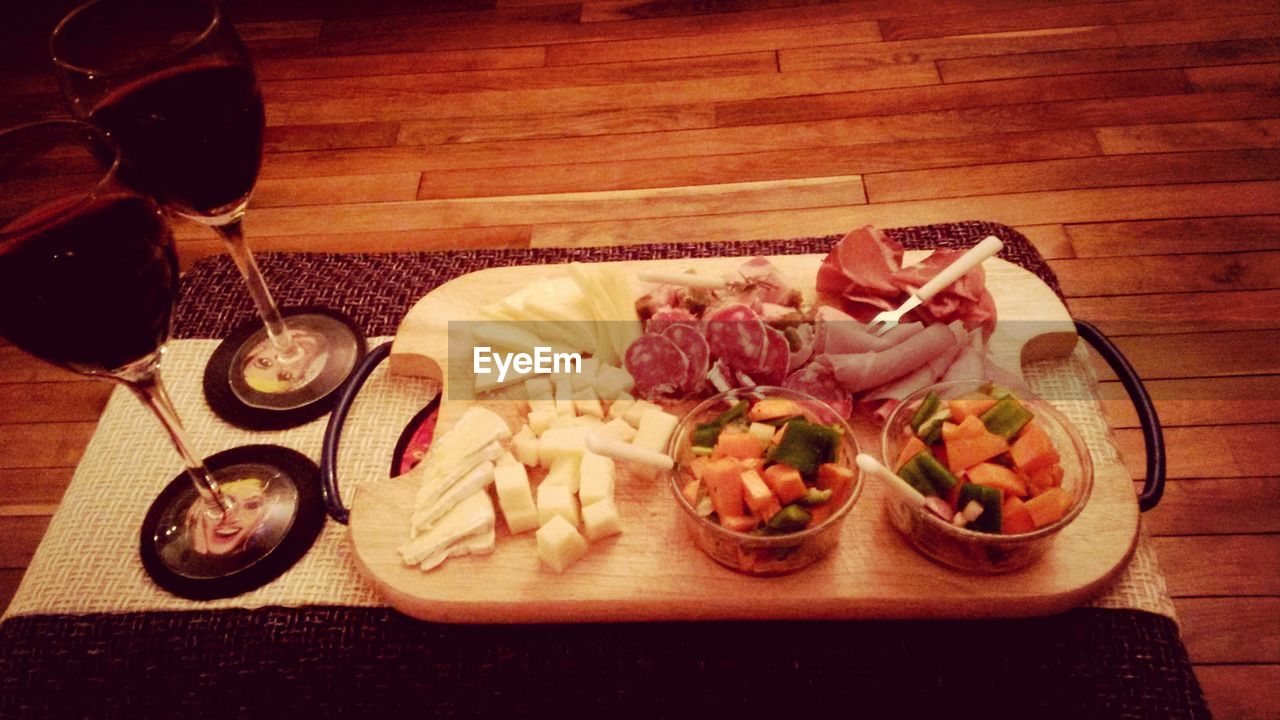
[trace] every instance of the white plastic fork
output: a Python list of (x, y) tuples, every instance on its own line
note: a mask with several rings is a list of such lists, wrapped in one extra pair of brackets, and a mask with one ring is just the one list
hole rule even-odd
[(877, 336), (882, 335), (898, 325), (902, 316), (919, 306), (950, 285), (970, 270), (985, 260), (997, 254), (1003, 247), (1003, 242), (995, 236), (988, 236), (932, 278), (897, 309), (882, 312), (875, 316), (867, 326), (867, 331)]

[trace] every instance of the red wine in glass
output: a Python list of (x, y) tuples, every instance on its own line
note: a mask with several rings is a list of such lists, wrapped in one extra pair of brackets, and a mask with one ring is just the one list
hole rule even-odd
[(185, 215), (217, 216), (243, 203), (253, 189), (261, 165), (264, 121), (262, 100), (251, 69), (243, 65), (214, 60), (170, 69), (127, 83), (107, 94), (90, 113), (87, 119), (108, 131), (124, 150), (124, 178)]

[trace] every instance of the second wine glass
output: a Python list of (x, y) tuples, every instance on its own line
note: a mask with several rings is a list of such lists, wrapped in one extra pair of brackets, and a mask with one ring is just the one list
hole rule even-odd
[(54, 67), (75, 115), (104, 129), (120, 146), (124, 155), (123, 179), (156, 197), (171, 212), (215, 229), (246, 282), (261, 321), (233, 332), (211, 358), (205, 379), (206, 396), (214, 410), (232, 423), (256, 429), (288, 427), (313, 419), (326, 412), (366, 349), (363, 336), (343, 314), (320, 308), (303, 308), (281, 313), (246, 243), (241, 224), (261, 167), (265, 121), (263, 103), (249, 57), (238, 35), (212, 0), (93, 0), (72, 11), (56, 28), (50, 41)]

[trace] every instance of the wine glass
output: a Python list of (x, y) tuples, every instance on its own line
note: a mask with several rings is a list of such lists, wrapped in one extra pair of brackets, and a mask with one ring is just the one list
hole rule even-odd
[(92, 0), (70, 12), (54, 30), (50, 44), (56, 75), (75, 115), (107, 131), (123, 151), (122, 179), (157, 198), (168, 211), (215, 229), (244, 278), (262, 322), (234, 331), (213, 355), (205, 377), (206, 396), (214, 410), (233, 423), (256, 429), (287, 427), (311, 420), (327, 411), (366, 349), (361, 332), (342, 314), (319, 308), (298, 309), (282, 315), (245, 241), (241, 224), (261, 166), (264, 128), (263, 104), (249, 57), (239, 37), (212, 0)]
[(80, 373), (124, 384), (156, 415), (186, 467), (153, 504), (142, 536), (142, 557), (161, 585), (198, 598), (233, 594), (275, 577), (300, 556), (317, 533), (318, 488), (308, 469), (280, 459), (283, 448), (259, 452), (237, 447), (233, 462), (202, 462), (192, 449), (159, 374), (179, 279), (172, 236), (156, 201), (119, 181), (120, 155), (111, 139), (94, 126), (72, 120), (37, 123), (0, 132), (0, 335), (30, 354)]

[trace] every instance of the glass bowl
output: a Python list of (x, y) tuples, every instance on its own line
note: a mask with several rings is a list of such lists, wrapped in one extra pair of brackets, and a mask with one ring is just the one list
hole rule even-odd
[[(761, 386), (733, 390), (712, 396), (689, 411), (676, 427), (668, 449), (676, 464), (669, 475), (669, 484), (687, 528), (696, 545), (712, 559), (729, 568), (750, 575), (767, 576), (791, 573), (812, 564), (832, 551), (838, 543), (843, 523), (861, 493), (863, 478), (854, 461), (858, 452), (857, 443), (852, 429), (829, 405), (808, 394), (780, 387)], [(699, 514), (682, 493), (683, 485), (694, 479), (688, 463), (696, 456), (692, 451), (691, 434), (698, 424), (709, 421), (742, 400), (759, 400), (767, 398), (789, 399), (800, 405), (807, 420), (837, 427), (843, 434), (836, 461), (853, 470), (853, 481), (847, 484), (841, 494), (828, 502), (839, 503), (830, 516), (814, 526), (787, 534), (763, 535), (731, 530)]]
[[(966, 572), (996, 574), (1024, 568), (1042, 557), (1059, 533), (1079, 515), (1089, 499), (1093, 482), (1093, 469), (1090, 456), (1082, 438), (1069, 421), (1046, 401), (1025, 390), (1014, 390), (1013, 394), (1035, 414), (1036, 420), (1048, 434), (1058, 452), (1064, 475), (1061, 487), (1071, 495), (1073, 503), (1066, 513), (1055, 522), (1030, 532), (1011, 534), (994, 534), (957, 527), (922, 507), (914, 507), (892, 495), (887, 496), (886, 509), (890, 521), (920, 553), (940, 563)], [(929, 392), (936, 392), (943, 402), (969, 392), (977, 391), (989, 383), (974, 381), (953, 381), (934, 385), (921, 389), (904, 400), (890, 416), (882, 432), (881, 455), (884, 466), (896, 471), (896, 462), (902, 446), (910, 436), (909, 420)]]

